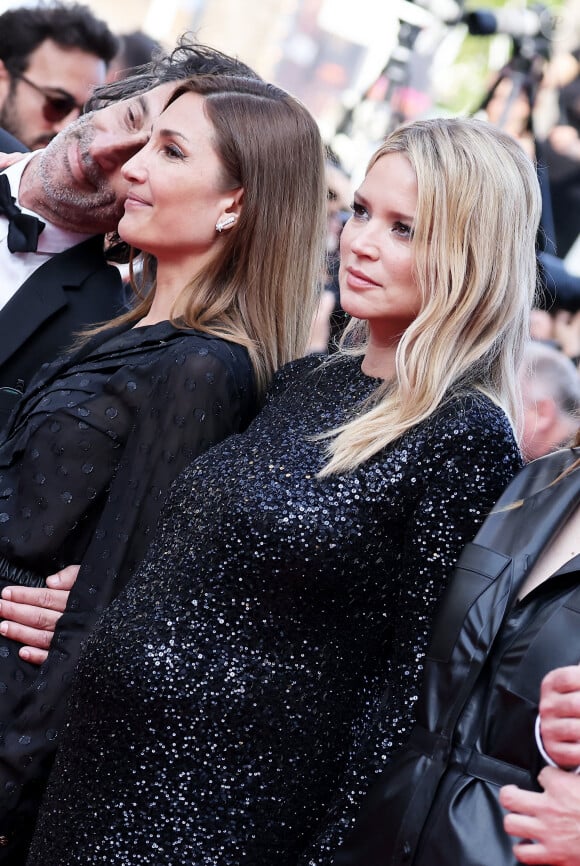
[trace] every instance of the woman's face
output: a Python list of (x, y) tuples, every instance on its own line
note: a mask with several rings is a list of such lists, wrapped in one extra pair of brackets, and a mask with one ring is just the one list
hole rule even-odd
[(411, 240), (417, 204), (417, 186), (415, 172), (404, 154), (394, 153), (383, 156), (373, 165), (354, 197), (353, 214), (344, 227), (340, 241), (341, 259), (339, 277), (341, 305), (351, 316), (368, 321), (372, 340), (376, 343), (392, 344), (416, 317), (420, 308), (420, 296), (413, 272), (414, 258)]
[(211, 258), (214, 246), (220, 240), (215, 227), (217, 222), (235, 211), (241, 195), (241, 189), (224, 191), (222, 166), (212, 143), (213, 128), (204, 112), (204, 98), (194, 93), (186, 93), (177, 99), (154, 121), (150, 141), (123, 167), (123, 174), (129, 183), (124, 213), (119, 225), (119, 234), (125, 241), (156, 256), (160, 264), (167, 262), (192, 262), (195, 269)]

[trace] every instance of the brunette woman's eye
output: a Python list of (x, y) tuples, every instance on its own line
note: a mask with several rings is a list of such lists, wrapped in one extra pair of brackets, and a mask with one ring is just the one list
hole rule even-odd
[(183, 159), (184, 155), (181, 149), (177, 145), (173, 144), (168, 144), (164, 146), (164, 150), (165, 154), (171, 158), (176, 159)]

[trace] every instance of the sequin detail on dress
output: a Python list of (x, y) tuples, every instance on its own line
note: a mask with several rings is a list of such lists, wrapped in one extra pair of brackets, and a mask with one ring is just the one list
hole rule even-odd
[[(193, 864), (207, 866), (293, 866), (313, 843), (323, 863), (387, 752), (404, 740), (410, 725), (430, 618), (453, 561), (521, 462), (505, 415), (481, 395), (452, 401), (446, 409), (351, 474), (317, 480), (325, 445), (310, 436), (345, 419), (345, 412), (369, 395), (376, 383), (360, 373), (360, 360), (351, 359), (321, 367), (312, 358), (282, 370), (265, 408), (244, 434), (232, 437), (190, 466), (173, 485), (148, 559), (124, 594), (112, 604), (86, 646), (73, 693), (71, 713), (34, 841), (29, 866)], [(387, 683), (391, 686), (388, 706), (380, 703)], [(328, 833), (314, 840), (328, 822)]]

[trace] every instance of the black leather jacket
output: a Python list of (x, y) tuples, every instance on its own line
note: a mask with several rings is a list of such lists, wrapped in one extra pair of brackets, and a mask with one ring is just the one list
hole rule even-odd
[(374, 787), (349, 839), (336, 855), (336, 866), (517, 866), (512, 850), (514, 840), (503, 831), (503, 811), (497, 799), (501, 785), (512, 783), (537, 791), (536, 775), (544, 764), (535, 745), (534, 730), (541, 680), (550, 669), (580, 662), (580, 556), (576, 557), (519, 602), (516, 593), (543, 549), (580, 503), (580, 467), (559, 478), (580, 459), (580, 449), (568, 449), (528, 464), (508, 487), (472, 543), (464, 549), (440, 608), (425, 666), (425, 679), (417, 714), (418, 722), (407, 746), (401, 750)]

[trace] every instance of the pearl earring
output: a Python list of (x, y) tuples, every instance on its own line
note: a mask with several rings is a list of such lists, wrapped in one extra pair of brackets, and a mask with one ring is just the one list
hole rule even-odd
[(215, 227), (218, 233), (222, 233), (223, 229), (235, 223), (236, 219), (235, 215), (230, 215), (232, 216), (227, 217), (223, 220), (217, 222)]

